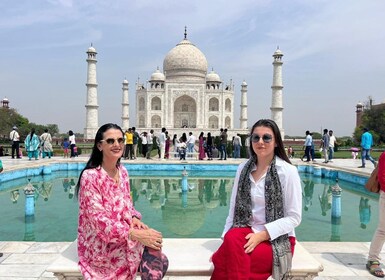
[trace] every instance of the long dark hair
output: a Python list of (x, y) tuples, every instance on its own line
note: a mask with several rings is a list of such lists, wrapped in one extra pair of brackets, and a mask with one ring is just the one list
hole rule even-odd
[[(291, 164), (291, 162), (288, 157), (286, 152), (285, 151), (280, 131), (277, 125), (273, 120), (267, 119), (261, 119), (256, 122), (251, 129), (250, 134), (251, 135), (256, 127), (267, 127), (272, 129), (274, 136), (275, 142), (277, 146), (274, 149), (274, 154), (282, 159), (287, 162)], [(258, 162), (258, 158), (256, 154), (253, 150), (251, 136), (250, 139), (250, 154), (254, 156), (257, 160)]]
[[(103, 136), (106, 131), (110, 129), (113, 129), (120, 130), (123, 136), (124, 134), (121, 128), (121, 127), (116, 124), (110, 123), (108, 123), (103, 125), (98, 129), (94, 141), (94, 143), (90, 157), (86, 165), (79, 175), (79, 178), (76, 187), (75, 194), (76, 192), (76, 197), (78, 197), (79, 190), (81, 186), (80, 185), (81, 178), (85, 170), (95, 168), (101, 165), (103, 160), (103, 155), (102, 151), (99, 150), (97, 146), (100, 141), (103, 140)], [(117, 167), (120, 163), (120, 157), (117, 162)]]
[(32, 128), (30, 134), (30, 140), (32, 140), (32, 138), (35, 133), (35, 128)]

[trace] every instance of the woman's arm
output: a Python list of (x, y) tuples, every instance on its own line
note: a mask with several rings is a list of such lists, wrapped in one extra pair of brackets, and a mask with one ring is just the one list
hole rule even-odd
[(236, 199), (238, 188), (239, 177), (242, 170), (246, 162), (245, 162), (241, 164), (240, 164), (237, 170), (236, 175), (234, 180), (232, 192), (230, 200), (229, 211), (228, 217), (227, 217), (223, 233), (222, 234), (222, 239), (226, 233), (232, 226), (233, 225), (234, 213)]
[(284, 234), (286, 234), (292, 231), (299, 225), (301, 221), (302, 211), (302, 189), (299, 175), (296, 167), (291, 165), (281, 167), (279, 168), (283, 168), (278, 172), (283, 190), (284, 200), (285, 217), (276, 220), (272, 222), (265, 225), (265, 227), (269, 234), (271, 239), (272, 240)]

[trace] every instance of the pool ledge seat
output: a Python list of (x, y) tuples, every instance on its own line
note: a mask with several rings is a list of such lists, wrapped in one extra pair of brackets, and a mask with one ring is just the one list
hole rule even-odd
[[(219, 247), (222, 241), (219, 239), (164, 239), (164, 243), (163, 250), (169, 259), (169, 268), (166, 276), (172, 277), (210, 276), (213, 268), (209, 260), (214, 251)], [(77, 245), (76, 239), (46, 270), (53, 273), (60, 280), (78, 280), (82, 279), (78, 266)], [(323, 266), (309, 253), (302, 246), (299, 242), (297, 242), (293, 262), (290, 279), (295, 280), (310, 280), (317, 276), (319, 272), (323, 271)]]

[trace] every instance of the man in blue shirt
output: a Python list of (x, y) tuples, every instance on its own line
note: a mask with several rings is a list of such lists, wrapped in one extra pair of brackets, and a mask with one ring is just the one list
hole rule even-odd
[(365, 160), (367, 159), (371, 161), (374, 165), (376, 168), (377, 162), (371, 157), (370, 152), (370, 151), (373, 145), (373, 139), (372, 134), (367, 130), (369, 129), (365, 128), (363, 130), (364, 132), (361, 137), (361, 153), (362, 165), (357, 168), (365, 168)]

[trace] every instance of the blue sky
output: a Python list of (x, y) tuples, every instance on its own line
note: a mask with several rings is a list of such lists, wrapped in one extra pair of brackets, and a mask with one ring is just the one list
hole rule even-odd
[(385, 43), (385, 1), (379, 0), (368, 1), (352, 0), (323, 1), (319, 0), (264, 1), (256, 0), (223, 1), (213, 0), (167, 0), (161, 1), (117, 0), (111, 1), (91, 0), (2, 0), (0, 6), (0, 98), (8, 97), (10, 105), (32, 122), (43, 124), (57, 123), (61, 132), (72, 130), (82, 133), (85, 126), (86, 79), (87, 75), (86, 51), (92, 42), (98, 53), (97, 74), (98, 84), (99, 124), (114, 122), (121, 124), (122, 81), (126, 78), (129, 82), (130, 104), (130, 126), (135, 125), (135, 83), (140, 76), (140, 82), (145, 82), (158, 67), (162, 68), (164, 56), (183, 39), (184, 27), (187, 26), (188, 39), (204, 53), (208, 61), (209, 69), (214, 68), (225, 84), (232, 79), (235, 85), (235, 126), (239, 127), (240, 90), (242, 81), (248, 84), (248, 117), (250, 127), (257, 119), (270, 117), (272, 74), (272, 56), (278, 45), (283, 54), (283, 83), (284, 127), (286, 135), (303, 135), (305, 130), (318, 131), (324, 128), (333, 129), (337, 137), (352, 134), (355, 124), (355, 107), (358, 102), (365, 102), (370, 95), (377, 104), (385, 101), (385, 54), (383, 50)]

